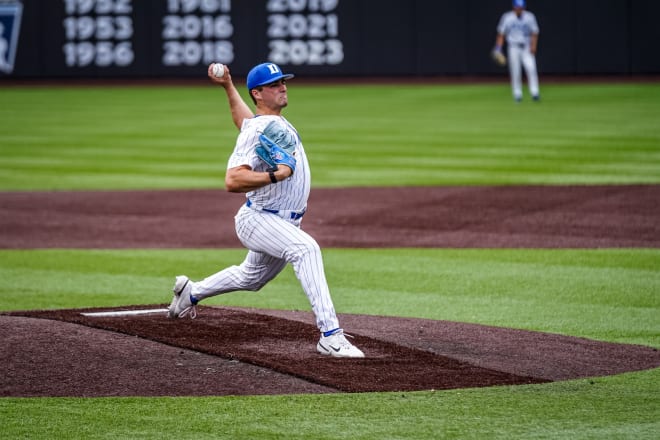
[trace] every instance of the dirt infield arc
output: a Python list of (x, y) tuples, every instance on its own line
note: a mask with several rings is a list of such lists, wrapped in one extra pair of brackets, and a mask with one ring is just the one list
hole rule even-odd
[[(660, 185), (623, 185), (619, 186), (536, 186), (313, 189), (308, 210), (302, 225), (324, 247), (349, 247), (549, 248), (640, 247), (660, 248)], [(234, 233), (233, 217), (237, 209), (245, 200), (244, 196), (217, 190), (192, 191), (60, 192), (17, 192), (0, 193), (0, 248), (215, 248), (242, 247)]]
[[(603, 342), (551, 334), (444, 321), (340, 314), (341, 323), (369, 355), (365, 360), (334, 360), (315, 354), (317, 330), (310, 312), (232, 308), (203, 307), (197, 320), (170, 321), (163, 314), (114, 318), (87, 317), (80, 310), (47, 310), (0, 313), (0, 351), (5, 372), (0, 379), (0, 396), (168, 396), (402, 391), (525, 384), (607, 375), (660, 367), (660, 352), (653, 348)], [(314, 190), (304, 227), (324, 246), (369, 247), (660, 247), (660, 185), (579, 187), (471, 187)], [(232, 228), (232, 216), (242, 201), (234, 195), (210, 191), (11, 193), (0, 193), (0, 248), (15, 249), (61, 247), (90, 248), (131, 248), (238, 247)]]

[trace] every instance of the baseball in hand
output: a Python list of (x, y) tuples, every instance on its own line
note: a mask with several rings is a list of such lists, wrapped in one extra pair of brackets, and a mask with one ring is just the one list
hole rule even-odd
[(216, 77), (223, 77), (224, 75), (225, 70), (223, 64), (219, 63), (215, 63), (212, 68), (213, 75)]

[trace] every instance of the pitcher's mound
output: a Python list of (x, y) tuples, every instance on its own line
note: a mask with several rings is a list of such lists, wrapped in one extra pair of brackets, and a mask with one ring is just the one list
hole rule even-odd
[[(453, 322), (359, 315), (339, 315), (345, 330), (354, 336), (353, 342), (365, 352), (366, 359), (334, 359), (316, 353), (318, 333), (311, 313), (237, 308), (200, 307), (198, 319), (168, 320), (163, 313), (90, 316), (88, 312), (112, 311), (108, 309), (88, 309), (10, 312), (0, 317), (0, 329), (4, 336), (0, 345), (9, 366), (0, 382), (0, 396), (163, 396), (405, 391), (526, 384), (621, 373), (660, 366), (660, 351), (647, 347), (608, 343), (557, 335)], [(156, 309), (164, 306), (130, 306), (119, 310)]]

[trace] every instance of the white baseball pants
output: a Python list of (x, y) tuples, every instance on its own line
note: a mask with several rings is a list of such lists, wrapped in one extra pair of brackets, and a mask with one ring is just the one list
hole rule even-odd
[(253, 209), (243, 206), (238, 212), (235, 218), (236, 231), (239, 239), (249, 250), (245, 259), (239, 266), (231, 266), (192, 285), (192, 293), (198, 300), (234, 291), (258, 291), (276, 276), (290, 263), (308, 298), (316, 318), (316, 323), (321, 332), (337, 329), (339, 325), (324, 271), (321, 249), (315, 240), (299, 227), (300, 220), (290, 220), (282, 218), (275, 214)]
[(508, 45), (509, 68), (513, 98), (517, 100), (521, 100), (523, 95), (522, 80), (522, 69), (524, 68), (528, 83), (530, 94), (533, 96), (539, 96), (539, 84), (535, 56), (530, 51), (528, 46), (521, 47), (517, 45)]

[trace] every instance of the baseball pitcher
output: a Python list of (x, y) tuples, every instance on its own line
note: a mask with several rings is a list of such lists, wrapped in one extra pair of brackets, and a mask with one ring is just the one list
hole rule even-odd
[(247, 87), (257, 111), (253, 113), (234, 87), (227, 66), (219, 69), (212, 65), (208, 67), (208, 75), (211, 80), (225, 89), (233, 121), (240, 131), (233, 152), (229, 158), (225, 178), (226, 189), (231, 192), (244, 193), (247, 200), (235, 215), (235, 227), (238, 238), (249, 251), (241, 265), (230, 266), (195, 283), (184, 275), (176, 277), (173, 297), (168, 314), (170, 318), (195, 317), (195, 304), (206, 298), (234, 291), (257, 291), (278, 275), (290, 263), (311, 305), (321, 334), (316, 348), (319, 353), (336, 357), (364, 357), (363, 352), (348, 341), (339, 325), (326, 279), (320, 247), (312, 237), (301, 229), (301, 222), (306, 210), (311, 186), (310, 168), (300, 136), (291, 123), (282, 116), (282, 110), (288, 105), (287, 80), (294, 76), (282, 72), (279, 66), (273, 63), (263, 63), (254, 67), (247, 76)]

